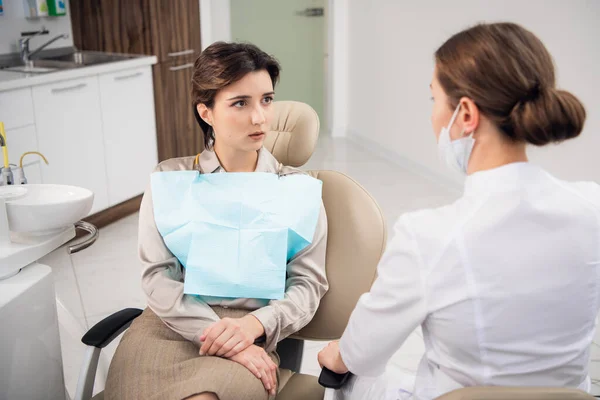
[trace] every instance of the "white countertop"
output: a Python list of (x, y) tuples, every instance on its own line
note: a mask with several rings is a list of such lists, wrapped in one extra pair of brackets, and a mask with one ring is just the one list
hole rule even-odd
[(140, 57), (131, 59), (76, 68), (67, 69), (46, 73), (25, 73), (0, 70), (0, 92), (15, 89), (37, 85), (59, 82), (65, 80), (106, 73), (115, 72), (122, 70), (152, 65), (157, 63), (157, 56), (142, 56)]
[(16, 273), (20, 269), (36, 261), (50, 253), (75, 237), (75, 227), (72, 225), (59, 233), (42, 236), (27, 236), (11, 234), (11, 242), (2, 244), (0, 242), (0, 277), (6, 277)]

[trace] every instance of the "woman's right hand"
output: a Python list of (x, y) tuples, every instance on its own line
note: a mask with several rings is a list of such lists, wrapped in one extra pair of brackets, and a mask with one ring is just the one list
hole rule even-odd
[(275, 396), (277, 392), (277, 366), (268, 355), (263, 348), (255, 345), (251, 345), (244, 350), (229, 358), (229, 359), (242, 365), (252, 372), (257, 378), (261, 380), (266, 390), (273, 396)]

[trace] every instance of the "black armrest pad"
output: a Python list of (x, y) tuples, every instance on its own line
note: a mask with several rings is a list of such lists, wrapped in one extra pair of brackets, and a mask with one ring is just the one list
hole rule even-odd
[(119, 311), (107, 317), (92, 327), (82, 338), (82, 342), (87, 345), (93, 346), (99, 348), (103, 348), (111, 342), (116, 337), (129, 327), (133, 320), (139, 316), (142, 312), (142, 310), (134, 308), (128, 308)]
[(320, 385), (326, 388), (339, 389), (344, 385), (352, 374), (348, 372), (344, 374), (337, 374), (326, 368), (323, 368), (319, 377), (318, 381)]

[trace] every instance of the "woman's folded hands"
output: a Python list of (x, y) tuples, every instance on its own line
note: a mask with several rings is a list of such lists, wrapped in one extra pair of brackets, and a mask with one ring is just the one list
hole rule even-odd
[(277, 385), (277, 366), (262, 347), (254, 345), (254, 340), (264, 335), (264, 327), (254, 315), (249, 314), (241, 318), (224, 318), (208, 327), (200, 338), (201, 346), (199, 351), (200, 355), (216, 356), (226, 358), (243, 365), (259, 379), (261, 380), (266, 390), (275, 396)]

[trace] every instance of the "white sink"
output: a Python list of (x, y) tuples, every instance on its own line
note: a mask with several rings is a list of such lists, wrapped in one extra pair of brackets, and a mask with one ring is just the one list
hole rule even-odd
[(45, 235), (54, 233), (65, 229), (88, 215), (92, 207), (94, 195), (90, 190), (84, 188), (64, 185), (44, 184), (27, 184), (29, 185), (7, 186), (0, 187), (0, 197), (3, 197), (3, 193), (9, 198), (8, 193), (14, 194), (16, 190), (20, 196), (6, 201), (6, 206), (10, 232), (32, 235)]
[(17, 67), (12, 67), (4, 68), (5, 71), (19, 72), (24, 73), (36, 73), (34, 74), (52, 72), (57, 70), (57, 68), (44, 67), (30, 66), (15, 66)]

